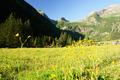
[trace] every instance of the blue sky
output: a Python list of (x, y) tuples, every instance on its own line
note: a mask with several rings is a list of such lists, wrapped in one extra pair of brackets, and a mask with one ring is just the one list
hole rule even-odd
[(35, 8), (38, 10), (42, 10), (47, 14), (49, 18), (57, 20), (58, 19), (62, 17), (64, 17), (69, 20), (72, 21), (74, 21), (82, 19), (86, 17), (89, 13), (93, 11), (97, 11), (102, 9), (110, 5), (115, 4), (120, 4), (120, 0), (25, 0)]

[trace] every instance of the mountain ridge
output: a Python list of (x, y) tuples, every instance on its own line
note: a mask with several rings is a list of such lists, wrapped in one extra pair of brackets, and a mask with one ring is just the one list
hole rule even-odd
[(85, 34), (86, 38), (88, 39), (92, 39), (96, 41), (107, 40), (109, 40), (120, 39), (119, 34), (120, 36), (120, 22), (119, 24), (120, 20), (120, 5), (111, 5), (107, 7), (98, 11), (93, 11), (95, 12), (90, 13), (90, 15), (86, 17), (86, 18), (81, 21), (77, 22), (79, 21), (75, 22), (64, 22), (64, 24), (59, 23), (58, 26), (60, 26), (61, 29), (65, 29), (78, 32), (84, 34)]
[(32, 29), (35, 36), (45, 35), (49, 36), (56, 37), (60, 35), (60, 30), (57, 28), (56, 27), (46, 16), (42, 15), (42, 13), (40, 13), (34, 8), (24, 0), (2, 0), (0, 3), (0, 11), (1, 9), (0, 16), (0, 23), (4, 22), (10, 15), (12, 13), (14, 13), (16, 16), (16, 18), (20, 18), (23, 22), (29, 20), (31, 24)]

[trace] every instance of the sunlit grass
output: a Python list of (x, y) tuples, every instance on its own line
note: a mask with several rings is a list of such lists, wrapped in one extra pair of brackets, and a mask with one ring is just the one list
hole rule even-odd
[(106, 45), (102, 46), (81, 46), (77, 47), (57, 48), (34, 48), (10, 49), (0, 49), (0, 79), (5, 80), (48, 80), (98, 80), (96, 79), (103, 80), (115, 80), (120, 79), (120, 45)]

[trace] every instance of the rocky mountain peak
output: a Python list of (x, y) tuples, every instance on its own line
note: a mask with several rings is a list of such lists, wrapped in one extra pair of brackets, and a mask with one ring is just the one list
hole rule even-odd
[(69, 22), (69, 20), (68, 20), (64, 17), (62, 17), (58, 20), (61, 21)]
[(85, 20), (87, 22), (91, 24), (91, 23), (95, 23), (99, 22), (100, 18), (110, 17), (114, 16), (112, 17), (120, 16), (120, 4), (115, 4), (111, 5), (107, 7), (104, 8), (104, 9), (97, 11), (95, 11), (91, 12)]
[(111, 5), (99, 11), (98, 10), (98, 14), (102, 17), (114, 15), (114, 16), (118, 16), (120, 13), (120, 4), (114, 4), (112, 5)]

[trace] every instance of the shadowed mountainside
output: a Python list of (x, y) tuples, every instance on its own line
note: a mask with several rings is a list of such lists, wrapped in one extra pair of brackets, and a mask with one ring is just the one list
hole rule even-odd
[[(46, 14), (44, 17), (43, 13), (41, 13), (35, 9), (33, 7), (23, 0), (2, 0), (0, 3), (0, 11), (1, 9), (0, 16), (0, 23), (4, 22), (10, 15), (12, 13), (14, 13), (16, 16), (16, 18), (19, 18), (24, 22), (28, 20), (29, 20), (31, 25), (32, 31), (32, 32), (34, 35), (35, 36), (39, 36), (44, 35), (54, 37), (59, 37), (61, 33), (61, 31), (63, 32), (67, 32), (62, 30), (61, 30), (58, 28), (56, 26), (47, 16), (46, 18)], [(77, 35), (78, 38), (77, 39), (79, 39), (79, 38), (84, 36), (80, 36), (83, 34), (77, 33), (81, 35), (78, 35), (74, 34), (72, 31), (71, 34), (73, 38), (73, 40), (75, 35), (75, 40)], [(70, 34), (70, 32), (71, 31), (66, 31), (69, 32), (68, 34)]]
[(34, 35), (36, 36), (45, 35), (55, 37), (59, 36), (60, 32), (61, 31), (57, 28), (56, 27), (49, 19), (41, 14), (30, 5), (26, 2), (23, 0), (2, 0), (0, 3), (0, 11), (1, 9), (0, 16), (0, 23), (4, 22), (10, 15), (12, 13), (14, 13), (16, 16), (16, 18), (20, 18), (23, 22), (28, 20), (30, 21), (33, 32)]

